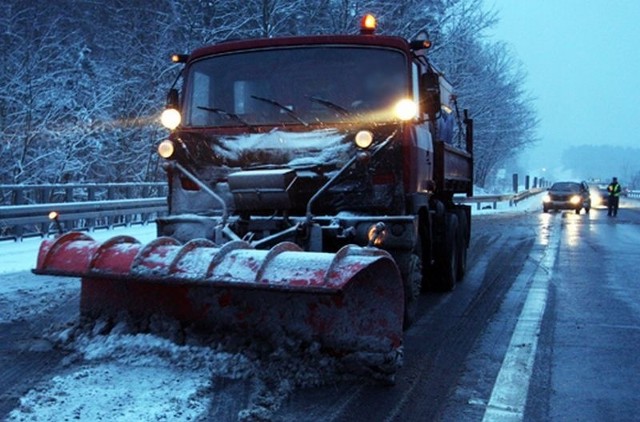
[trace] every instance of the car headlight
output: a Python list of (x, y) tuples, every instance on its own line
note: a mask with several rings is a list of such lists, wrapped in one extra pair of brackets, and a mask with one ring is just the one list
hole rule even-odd
[(551, 198), (548, 194), (544, 196), (542, 200), (543, 200), (543, 203), (547, 203), (551, 202)]
[(578, 205), (581, 201), (581, 197), (577, 195), (575, 195), (570, 198), (570, 203), (574, 205)]

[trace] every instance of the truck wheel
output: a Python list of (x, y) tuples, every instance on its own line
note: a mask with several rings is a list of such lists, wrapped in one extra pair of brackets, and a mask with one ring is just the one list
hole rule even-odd
[(455, 215), (457, 216), (459, 228), (457, 239), (457, 249), (458, 253), (457, 260), (457, 267), (456, 276), (457, 282), (462, 281), (466, 272), (467, 262), (468, 240), (469, 238), (467, 216), (464, 210), (459, 208), (455, 210)]
[(439, 245), (437, 264), (437, 288), (442, 291), (450, 291), (454, 289), (457, 281), (458, 259), (458, 252), (459, 226), (457, 216), (453, 213), (447, 212), (445, 217), (444, 238), (444, 244)]
[(577, 208), (575, 211), (576, 214), (580, 214), (581, 208)]
[(418, 299), (420, 295), (422, 287), (422, 261), (418, 254), (415, 252), (410, 255), (407, 265), (407, 273), (404, 280), (405, 286), (405, 303), (403, 327), (405, 329), (409, 328), (414, 323), (416, 316)]

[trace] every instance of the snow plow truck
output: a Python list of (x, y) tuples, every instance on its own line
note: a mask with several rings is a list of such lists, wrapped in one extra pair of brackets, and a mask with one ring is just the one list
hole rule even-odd
[(465, 109), (460, 114), (451, 85), (428, 59), (429, 40), (422, 34), (414, 40), (375, 34), (375, 19), (369, 15), (362, 20), (361, 34), (293, 37), (232, 41), (204, 47), (171, 59), (184, 65), (170, 90), (161, 120), (171, 133), (158, 147), (168, 179), (168, 215), (156, 219), (158, 238), (146, 245), (124, 235), (99, 244), (86, 234), (72, 231), (42, 242), (35, 273), (81, 277), (81, 316), (88, 318), (116, 317), (123, 312), (141, 319), (160, 313), (204, 332), (276, 345), (291, 338), (302, 348), (313, 346), (332, 356), (351, 357), (369, 362), (372, 369), (392, 376), (401, 363), (403, 332), (415, 318), (419, 295), (424, 289), (451, 290), (464, 275), (471, 227), (470, 207), (454, 204), (454, 193), (473, 194), (473, 123)]

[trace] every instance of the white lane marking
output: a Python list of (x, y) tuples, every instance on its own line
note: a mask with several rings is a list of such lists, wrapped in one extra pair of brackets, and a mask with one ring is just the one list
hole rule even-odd
[[(549, 284), (559, 247), (560, 237), (558, 223), (551, 224), (548, 243), (545, 248), (544, 254), (536, 271), (533, 276), (533, 280), (508, 347), (500, 370), (497, 377), (483, 418), (484, 422), (507, 421), (523, 421), (526, 403), (537, 347), (540, 328), (547, 302)], [(560, 219), (554, 219), (557, 223)]]

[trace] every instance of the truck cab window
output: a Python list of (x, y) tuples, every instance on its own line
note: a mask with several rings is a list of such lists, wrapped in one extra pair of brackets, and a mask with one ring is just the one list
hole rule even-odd
[(414, 96), (409, 90), (410, 83), (407, 70), (407, 58), (402, 52), (386, 48), (342, 46), (317, 46), (250, 51), (209, 57), (193, 63), (188, 70), (188, 82), (185, 105), (186, 127), (217, 127), (237, 125), (237, 121), (228, 118), (229, 113), (239, 116), (250, 125), (268, 125), (295, 124), (297, 119), (312, 123), (326, 123), (343, 122), (350, 114), (374, 113), (377, 119), (387, 119), (383, 111), (390, 110), (398, 99)]

